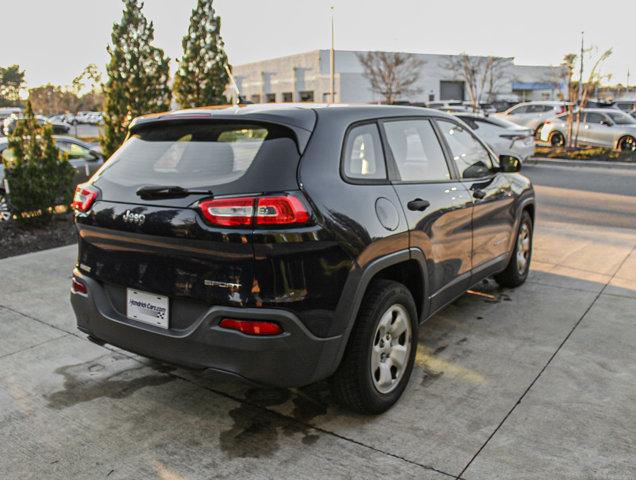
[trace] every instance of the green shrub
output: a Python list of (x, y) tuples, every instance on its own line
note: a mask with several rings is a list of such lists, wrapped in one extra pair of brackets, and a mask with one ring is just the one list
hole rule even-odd
[(9, 137), (8, 150), (12, 153), (4, 156), (5, 177), (9, 187), (8, 197), (14, 213), (19, 222), (26, 225), (44, 224), (50, 221), (56, 205), (69, 205), (72, 199), (74, 170), (66, 157), (56, 148), (50, 126), (39, 125), (34, 116), (30, 103), (28, 103), (24, 120), (18, 123), (14, 131)]

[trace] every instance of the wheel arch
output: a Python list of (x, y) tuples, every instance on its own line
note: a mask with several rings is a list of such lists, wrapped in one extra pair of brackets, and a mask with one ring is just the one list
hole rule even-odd
[(417, 310), (419, 323), (426, 319), (429, 311), (428, 273), (424, 254), (419, 248), (409, 248), (381, 257), (369, 263), (363, 268), (358, 266), (350, 272), (335, 313), (334, 324), (341, 331), (332, 333), (341, 335), (341, 344), (337, 355), (335, 356), (331, 371), (335, 371), (340, 363), (348, 343), (351, 332), (356, 321), (363, 298), (373, 280), (378, 279), (389, 279), (403, 283), (413, 296)]

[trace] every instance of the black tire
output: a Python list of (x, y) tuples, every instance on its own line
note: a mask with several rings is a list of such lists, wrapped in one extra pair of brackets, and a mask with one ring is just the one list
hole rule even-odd
[(636, 138), (629, 136), (625, 136), (620, 138), (618, 142), (618, 150), (622, 152), (631, 152), (636, 151)]
[[(515, 240), (515, 247), (509, 262), (505, 270), (493, 276), (498, 284), (504, 287), (514, 288), (523, 284), (526, 280), (529, 272), (532, 253), (533, 231), (533, 226), (532, 219), (527, 211), (523, 211), (520, 223)], [(520, 236), (524, 235), (524, 231), (527, 233), (528, 245), (528, 250), (525, 256), (526, 262), (524, 268), (521, 269), (518, 261), (520, 248), (523, 253), (524, 249), (520, 243)]]
[(556, 147), (561, 147), (565, 145), (565, 139), (564, 135), (560, 132), (558, 131), (554, 131), (556, 132), (551, 133), (549, 138), (549, 142), (551, 146)]
[[(407, 385), (413, 368), (417, 345), (417, 313), (412, 295), (404, 285), (395, 281), (380, 279), (371, 282), (364, 297), (356, 322), (351, 333), (345, 353), (338, 369), (330, 380), (332, 394), (338, 403), (355, 412), (363, 414), (378, 414), (387, 410), (399, 399)], [(410, 326), (410, 338), (404, 336), (403, 343), (410, 346), (410, 350), (407, 349), (405, 366), (398, 380), (397, 375), (392, 380), (394, 384), (391, 391), (382, 394), (376, 387), (372, 372), (372, 354), (374, 350), (374, 342), (378, 341), (377, 331), (384, 314), (397, 306), (401, 312), (406, 312)]]

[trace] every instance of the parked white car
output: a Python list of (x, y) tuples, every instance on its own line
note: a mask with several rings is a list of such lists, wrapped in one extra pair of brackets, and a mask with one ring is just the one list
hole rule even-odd
[(531, 129), (538, 138), (545, 120), (556, 117), (558, 115), (566, 112), (568, 103), (561, 101), (535, 101), (521, 103), (512, 107), (506, 111), (494, 114), (496, 116), (521, 126)]
[[(621, 151), (636, 151), (636, 119), (621, 110), (608, 108), (596, 109), (582, 109), (578, 138), (578, 143), (586, 145), (605, 147)], [(548, 142), (554, 146), (564, 146), (567, 135), (567, 114), (563, 114), (553, 119), (546, 121), (541, 131), (541, 140)]]
[(492, 116), (486, 117), (470, 113), (458, 113), (454, 115), (463, 121), (485, 142), (490, 146), (497, 155), (510, 155), (519, 158), (522, 162), (526, 160), (534, 154), (535, 146), (534, 131), (528, 128), (522, 127), (506, 120)]

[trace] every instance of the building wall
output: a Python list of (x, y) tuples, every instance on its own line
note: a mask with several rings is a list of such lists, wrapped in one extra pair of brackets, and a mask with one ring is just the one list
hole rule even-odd
[[(257, 102), (275, 99), (276, 103), (285, 101), (283, 93), (291, 94), (291, 101), (298, 102), (308, 98), (301, 92), (313, 92), (313, 102), (329, 102), (330, 90), (330, 59), (328, 50), (316, 50), (310, 52), (236, 66), (232, 69), (243, 98)], [(357, 52), (337, 50), (335, 54), (335, 101), (343, 103), (379, 103), (382, 99), (381, 95), (372, 92), (368, 81), (363, 75), (363, 68), (357, 57)], [(420, 78), (414, 87), (419, 91), (405, 99), (412, 102), (440, 101), (440, 86), (442, 81), (462, 81), (461, 74), (447, 67), (452, 56), (427, 54), (413, 54), (423, 61)], [(534, 82), (550, 80), (555, 76), (554, 67), (537, 67), (521, 68), (513, 64), (513, 58), (505, 58), (500, 72), (497, 93), (497, 99), (514, 99), (513, 84), (516, 78), (529, 78)], [(465, 91), (464, 97), (467, 101), (470, 97)]]

